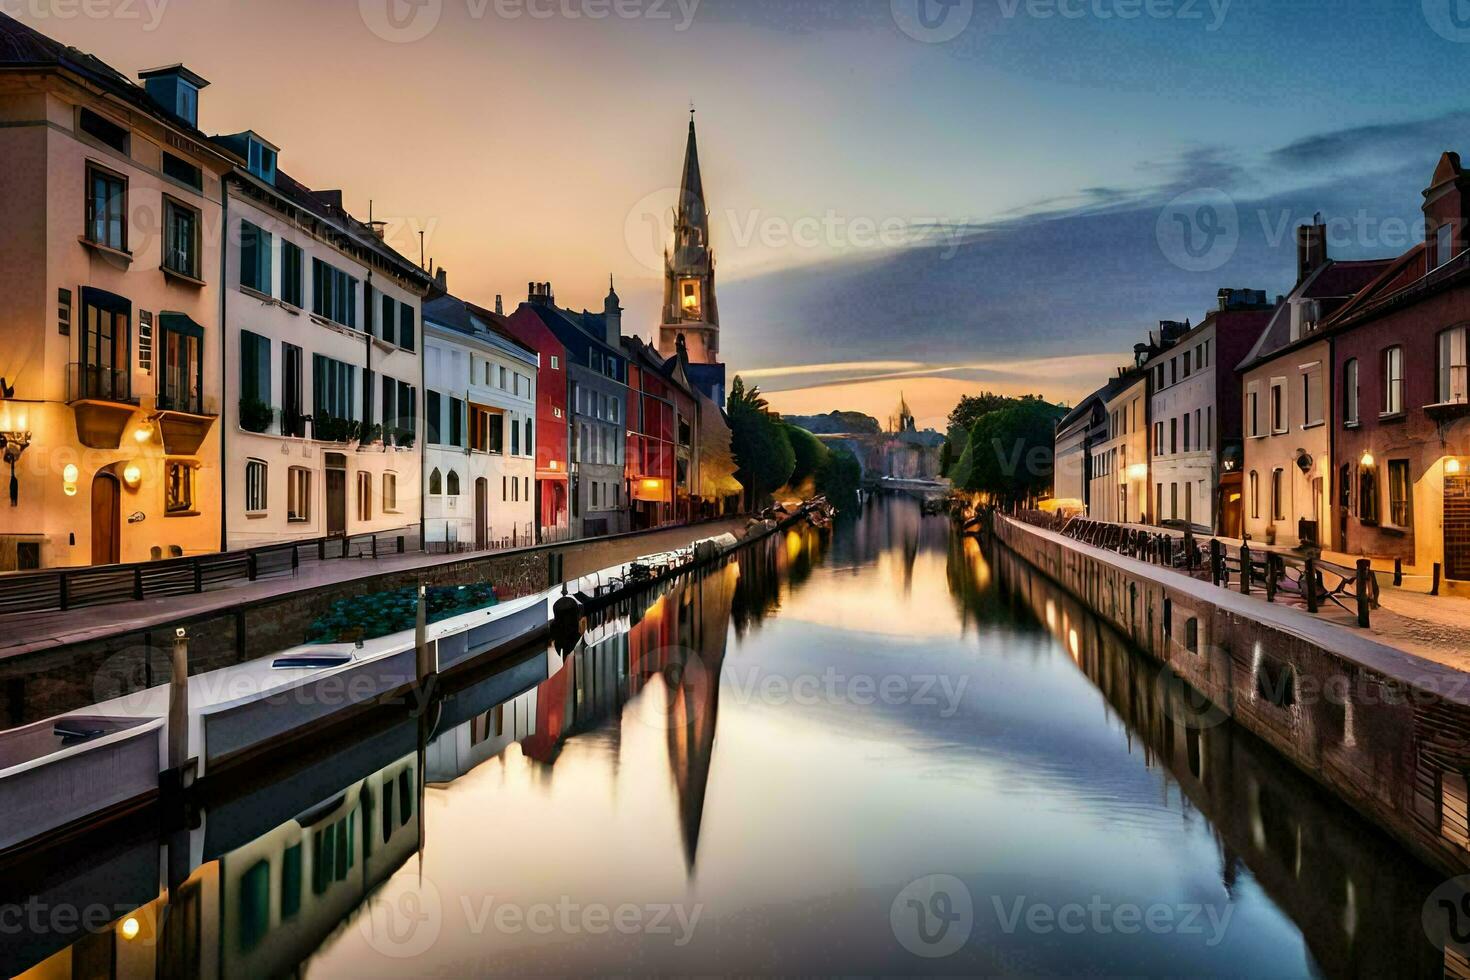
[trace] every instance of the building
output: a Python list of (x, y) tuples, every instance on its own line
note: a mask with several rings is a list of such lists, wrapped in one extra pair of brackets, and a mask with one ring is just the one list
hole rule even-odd
[(665, 290), (661, 324), (658, 331), (658, 353), (666, 359), (676, 356), (682, 337), (690, 382), (718, 405), (724, 406), (726, 390), (726, 369), (720, 358), (720, 323), (716, 293), (715, 260), (710, 235), (708, 208), (702, 180), (694, 119), (691, 115), (672, 246), (665, 254)]
[(1241, 391), (1242, 447), (1238, 463), (1227, 455), (1222, 481), (1226, 504), (1222, 529), (1225, 534), (1291, 547), (1337, 547), (1342, 534), (1327, 519), (1332, 510), (1334, 481), (1332, 412), (1335, 388), (1331, 371), (1332, 349), (1323, 327), (1349, 300), (1388, 268), (1392, 260), (1338, 261), (1328, 255), (1327, 226), (1317, 222), (1297, 229), (1298, 269), (1296, 285), (1268, 320), (1236, 369)]
[(1136, 366), (1121, 370), (1100, 396), (1103, 421), (1095, 433), (1089, 449), (1091, 459), (1088, 515), (1091, 519), (1119, 523), (1141, 523), (1146, 521), (1149, 497), (1148, 440), (1149, 378), (1145, 371)]
[(621, 307), (616, 292), (610, 289), (602, 313), (578, 312), (557, 307), (551, 283), (531, 283), (527, 302), (521, 308), (521, 322), (533, 317), (560, 342), (565, 351), (568, 380), (569, 446), (569, 526), (574, 537), (586, 537), (620, 533), (629, 530), (628, 489), (625, 484), (626, 436), (626, 412), (629, 401), (627, 357), (621, 346)]
[(1236, 368), (1254, 344), (1272, 315), (1273, 305), (1262, 290), (1219, 289), (1216, 307), (1197, 325), (1171, 337), (1168, 347), (1151, 357), (1145, 368), (1152, 373), (1150, 413), (1153, 453), (1150, 462), (1155, 521), (1179, 521), (1205, 532), (1218, 533), (1226, 522), (1224, 516), (1232, 503), (1226, 463), (1240, 461), (1241, 420), (1238, 411), (1240, 384)]
[(435, 295), (424, 304), (425, 408), (424, 448), (425, 488), (424, 541), (448, 549), (526, 546), (536, 542), (535, 472), (536, 389), (539, 366), (538, 354), (515, 340), (495, 315), (448, 294), (446, 273), (438, 271)]
[(0, 503), (0, 570), (131, 562), (216, 551), (221, 545), (222, 407), (227, 401), (221, 374), (220, 270), (222, 179), (238, 161), (228, 149), (212, 143), (197, 127), (200, 92), (209, 82), (180, 65), (143, 72), (137, 84), (94, 57), (65, 46), (0, 12), (0, 201), (4, 201), (0, 247), (0, 333), (6, 340), (0, 355), (0, 430), (10, 471), (8, 506)]
[(695, 408), (691, 394), (680, 390), (664, 373), (664, 359), (635, 336), (621, 340), (629, 358), (629, 406), (627, 424), (626, 476), (630, 492), (631, 528), (639, 530), (690, 519), (691, 508), (695, 422)]
[(255, 132), (249, 131), (214, 140), (244, 161), (226, 179), (224, 327), (226, 364), (225, 424), (229, 475), (223, 502), (229, 548), (288, 540), (418, 529), (422, 519), (421, 384), (419, 341), (422, 301), (433, 283), (426, 273), (384, 243), (378, 226), (359, 221), (344, 209), (341, 191), (313, 191), (278, 168), (279, 148)]
[(1090, 508), (1092, 476), (1092, 451), (1095, 440), (1105, 435), (1105, 416), (1102, 396), (1107, 386), (1081, 400), (1058, 424), (1054, 441), (1054, 476), (1053, 497), (1055, 509), (1064, 514), (1087, 516)]
[(528, 304), (523, 304), (506, 319), (504, 327), (511, 337), (539, 354), (536, 412), (536, 480), (535, 495), (538, 511), (538, 533), (541, 541), (556, 541), (571, 537), (570, 494), (569, 407), (568, 403), (569, 379), (565, 347), (539, 314)]
[(1332, 371), (1341, 389), (1334, 405), (1335, 462), (1338, 484), (1339, 550), (1354, 554), (1400, 560), (1421, 575), (1439, 563), (1451, 585), (1470, 582), (1470, 370), (1466, 338), (1470, 312), (1470, 256), (1466, 222), (1470, 215), (1470, 182), (1456, 153), (1444, 153), (1424, 194), (1425, 241), (1398, 258), (1335, 315), (1325, 329), (1332, 343)]

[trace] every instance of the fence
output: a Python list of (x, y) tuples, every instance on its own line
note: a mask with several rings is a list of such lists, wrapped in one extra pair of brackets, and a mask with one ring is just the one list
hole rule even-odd
[(1019, 519), (1089, 545), (1173, 569), (1219, 587), (1236, 590), (1245, 596), (1260, 591), (1268, 602), (1295, 602), (1315, 615), (1331, 604), (1355, 616), (1359, 627), (1369, 628), (1372, 609), (1379, 606), (1379, 583), (1367, 558), (1351, 569), (1311, 557), (1301, 558), (1272, 551), (1254, 551), (1247, 542), (1232, 550), (1216, 537), (1201, 541), (1187, 530), (1182, 537), (1114, 524), (1026, 510), (1016, 515)]
[(58, 611), (153, 598), (200, 593), (225, 586), (278, 575), (295, 574), (305, 564), (345, 558), (372, 558), (422, 549), (418, 529), (413, 527), (348, 537), (324, 537), (217, 554), (168, 559), (136, 564), (70, 568), (0, 574), (0, 613)]

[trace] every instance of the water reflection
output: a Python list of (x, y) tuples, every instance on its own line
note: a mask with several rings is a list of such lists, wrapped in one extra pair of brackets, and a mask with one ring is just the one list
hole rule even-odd
[[(1008, 554), (989, 555), (910, 503), (880, 503), (832, 531), (785, 532), (722, 566), (677, 581), (601, 615), (574, 653), (535, 650), (451, 689), (426, 718), (385, 717), (216, 801), (161, 839), (148, 819), (20, 864), (6, 878), (4, 902), (102, 910), (85, 930), (43, 915), (39, 927), (3, 938), (5, 972), (33, 976), (370, 976), (620, 972), (1167, 973), (1255, 975), (1436, 974), (1444, 962), (1419, 928), (1420, 905), (1439, 880), (1234, 726), (1195, 724), (1198, 708), (1121, 639)], [(955, 949), (936, 959), (906, 931), (904, 886), (939, 872), (954, 878), (973, 910)], [(1025, 925), (1032, 909), (1131, 905), (1214, 914), (1215, 931), (1085, 928), (1081, 933)]]

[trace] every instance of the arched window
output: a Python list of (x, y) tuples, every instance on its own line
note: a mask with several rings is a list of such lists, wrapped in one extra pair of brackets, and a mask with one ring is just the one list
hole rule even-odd
[(460, 479), (457, 471), (450, 469), (447, 481), (447, 496), (460, 496)]
[(443, 482), (442, 474), (438, 468), (432, 470), (429, 479), (429, 492), (431, 496), (438, 496), (442, 494), (443, 490), (442, 486)]
[(398, 512), (397, 491), (397, 473), (392, 471), (388, 471), (383, 474), (382, 507), (385, 513), (394, 513)]
[(1272, 520), (1279, 521), (1285, 520), (1284, 481), (1284, 470), (1280, 468), (1273, 469), (1271, 491), (1272, 496), (1271, 507)]
[(1249, 494), (1251, 513), (1252, 518), (1258, 519), (1260, 515), (1259, 500), (1259, 484), (1257, 472), (1253, 471), (1249, 475)]
[(1356, 425), (1359, 420), (1359, 375), (1357, 358), (1346, 360), (1343, 370), (1343, 416), (1345, 424)]

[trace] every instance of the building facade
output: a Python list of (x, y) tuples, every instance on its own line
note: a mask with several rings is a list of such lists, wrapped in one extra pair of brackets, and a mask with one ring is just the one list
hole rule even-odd
[(1466, 340), (1470, 313), (1470, 245), (1466, 222), (1470, 215), (1470, 182), (1456, 154), (1445, 153), (1424, 193), (1425, 242), (1404, 254), (1337, 314), (1326, 328), (1331, 337), (1333, 373), (1341, 387), (1335, 427), (1340, 550), (1353, 554), (1401, 560), (1419, 574), (1427, 574), (1437, 562), (1453, 588), (1470, 581), (1470, 370)]
[(1092, 446), (1105, 428), (1102, 397), (1106, 388), (1087, 396), (1059, 422), (1054, 442), (1054, 506), (1058, 512), (1071, 515), (1088, 516), (1090, 508), (1092, 473)]
[(1331, 345), (1324, 332), (1325, 323), (1360, 291), (1386, 270), (1392, 260), (1337, 261), (1328, 256), (1327, 227), (1319, 223), (1298, 228), (1298, 277), (1294, 289), (1276, 309), (1236, 369), (1240, 377), (1242, 437), (1240, 463), (1227, 474), (1226, 485), (1238, 499), (1239, 521), (1226, 521), (1225, 533), (1289, 547), (1338, 547), (1341, 542), (1340, 530), (1331, 519), (1335, 484), (1332, 419), (1335, 389)]
[(1147, 520), (1148, 486), (1148, 374), (1135, 368), (1122, 371), (1106, 389), (1101, 399), (1103, 421), (1091, 445), (1091, 480), (1088, 515), (1091, 519), (1119, 523), (1139, 523)]
[(1179, 521), (1205, 532), (1218, 533), (1227, 522), (1223, 517), (1231, 502), (1225, 462), (1240, 459), (1239, 377), (1236, 368), (1271, 317), (1273, 307), (1262, 290), (1220, 289), (1216, 308), (1197, 325), (1172, 339), (1172, 346), (1148, 360), (1147, 368), (1152, 374), (1151, 415), (1153, 450), (1150, 462), (1155, 521)]
[(425, 304), (425, 503), (424, 536), (429, 545), (455, 550), (526, 546), (536, 542), (535, 461), (537, 354), (516, 341), (497, 324), (495, 315), (444, 292), (446, 281), (442, 271), (437, 281), (439, 294)]
[(354, 218), (343, 207), (340, 191), (313, 192), (277, 167), (278, 148), (252, 131), (216, 139), (246, 162), (231, 173), (226, 187), (225, 326), (227, 363), (225, 413), (230, 476), (223, 507), (231, 549), (287, 540), (418, 529), (422, 520), (421, 304), (431, 285), (428, 275), (384, 243), (375, 228)]
[[(569, 381), (566, 348), (538, 314), (527, 304), (523, 304), (505, 320), (505, 329), (516, 340), (539, 354), (536, 411), (536, 445), (535, 492), (539, 538), (543, 541), (562, 540), (572, 536), (570, 492), (569, 412), (568, 399)], [(533, 295), (536, 291), (534, 284), (530, 290)]]
[(206, 81), (181, 65), (144, 73), (138, 85), (93, 57), (62, 45), (0, 13), (0, 190), (0, 296), (0, 335), (6, 339), (0, 354), (0, 423), (9, 475), (9, 503), (0, 503), (0, 570), (134, 562), (217, 551), (221, 545), (222, 428), (220, 227), (224, 176), (237, 161), (197, 129), (198, 101)]

